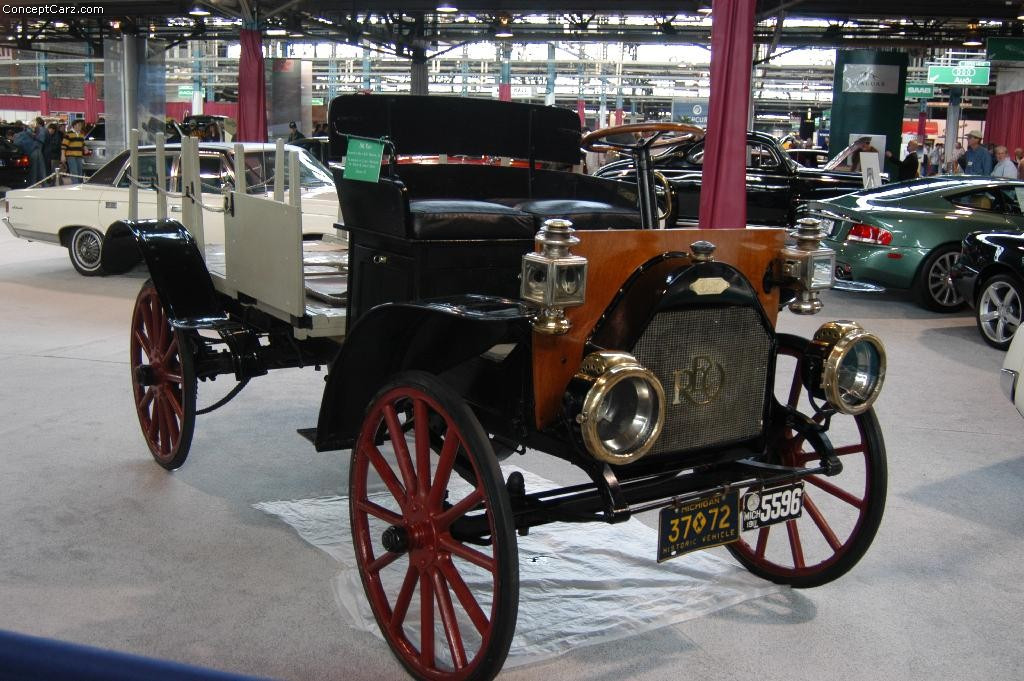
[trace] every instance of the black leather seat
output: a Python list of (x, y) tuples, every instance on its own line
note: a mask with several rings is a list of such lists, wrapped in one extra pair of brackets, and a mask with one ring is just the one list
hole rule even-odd
[(628, 229), (638, 229), (642, 227), (640, 214), (636, 209), (618, 206), (602, 202), (574, 199), (532, 199), (516, 202), (513, 207), (533, 216), (536, 221), (536, 228), (539, 229), (545, 219), (562, 218), (572, 221), (574, 229), (585, 230)]
[(519, 239), (532, 239), (536, 230), (534, 216), (516, 208), (485, 201), (458, 199), (415, 199), (409, 201), (409, 210), (411, 237), (420, 240)]

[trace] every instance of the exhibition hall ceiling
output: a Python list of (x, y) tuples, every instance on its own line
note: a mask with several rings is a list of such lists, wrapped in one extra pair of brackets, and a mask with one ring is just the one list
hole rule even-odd
[[(99, 51), (103, 40), (131, 33), (173, 41), (193, 39), (231, 39), (245, 23), (283, 39), (356, 43), (367, 41), (409, 56), (429, 55), (450, 46), (485, 41), (525, 43), (562, 42), (609, 42), (631, 44), (709, 44), (711, 2), (650, 0), (626, 3), (607, 0), (562, 0), (556, 3), (538, 1), (519, 2), (390, 0), (386, 2), (309, 0), (210, 0), (159, 2), (131, 0), (88, 0), (74, 5), (93, 8), (92, 14), (17, 14), (17, 7), (0, 18), (0, 29), (13, 48), (50, 50), (57, 42), (88, 41)], [(1024, 0), (982, 0), (971, 3), (931, 0), (837, 2), (821, 0), (758, 0), (754, 42), (771, 46), (773, 50), (806, 47), (878, 47), (925, 51), (959, 48), (972, 38), (982, 45), (987, 37), (1024, 36)], [(457, 11), (437, 11), (444, 4)]]

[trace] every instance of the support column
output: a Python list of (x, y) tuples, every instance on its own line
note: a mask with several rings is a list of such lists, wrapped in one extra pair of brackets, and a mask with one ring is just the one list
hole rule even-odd
[(429, 76), (426, 52), (424, 48), (420, 47), (415, 47), (412, 54), (411, 71), (411, 94), (416, 95), (429, 95)]
[(331, 51), (331, 56), (328, 62), (327, 97), (328, 105), (337, 95), (338, 71), (338, 67), (336, 55), (336, 44), (332, 42)]
[[(137, 129), (139, 125), (137, 112), (138, 74), (138, 42), (134, 36), (123, 35), (122, 42), (123, 79), (121, 83), (122, 95), (121, 119), (123, 128), (121, 137), (123, 148), (129, 146), (129, 133), (133, 128)], [(108, 155), (112, 154), (109, 146), (110, 136), (108, 125), (107, 139), (108, 143)]]
[(362, 59), (362, 89), (368, 93), (372, 87), (371, 78), (371, 52), (369, 46), (364, 45)]
[(578, 82), (577, 109), (581, 127), (586, 125), (586, 112), (584, 94), (585, 72), (585, 64), (581, 61), (578, 65)]
[(962, 88), (950, 87), (945, 132), (945, 165), (944, 172), (949, 173), (954, 172), (956, 168), (956, 157), (955, 146), (959, 138), (959, 133), (962, 97), (963, 92)]
[(498, 87), (498, 98), (502, 101), (511, 101), (511, 88), (510, 67), (511, 45), (505, 44), (498, 47), (500, 58), (500, 77)]
[(617, 72), (616, 99), (614, 125), (618, 126), (623, 124), (623, 103), (622, 74), (623, 68), (620, 51), (620, 59), (617, 65)]
[[(85, 81), (83, 88), (84, 108), (84, 118), (88, 123), (92, 123), (96, 122), (99, 116), (99, 106), (95, 78), (95, 69), (94, 64), (87, 60), (84, 67), (85, 71), (84, 75)], [(91, 43), (86, 44), (87, 56), (90, 60), (95, 56)]]
[(202, 65), (203, 47), (201, 41), (191, 41), (190, 48), (192, 59), (192, 95), (191, 114), (196, 115), (203, 114), (204, 108), (205, 95), (202, 83)]
[(36, 57), (37, 73), (40, 93), (39, 96), (39, 103), (41, 115), (46, 117), (50, 112), (50, 105), (48, 89), (48, 71), (46, 63), (46, 55), (42, 52), (37, 52)]
[(545, 104), (548, 106), (555, 106), (555, 87), (557, 71), (556, 66), (556, 47), (554, 43), (548, 43), (547, 68), (547, 75), (545, 97)]
[(469, 78), (470, 70), (468, 46), (463, 46), (462, 59), (460, 63), (461, 83), (461, 93), (463, 97), (468, 96), (469, 92)]

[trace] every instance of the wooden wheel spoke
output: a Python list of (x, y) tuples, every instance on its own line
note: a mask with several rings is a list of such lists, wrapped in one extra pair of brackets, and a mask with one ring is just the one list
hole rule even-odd
[[(176, 354), (178, 351), (178, 344), (177, 337), (172, 333), (170, 345), (164, 353), (161, 359), (164, 363), (168, 363)], [(178, 382), (180, 382), (179, 378)]]
[(383, 408), (384, 417), (392, 444), (398, 466), (408, 495), (413, 497), (417, 492), (416, 477), (405, 436), (398, 419), (397, 412), (392, 404), (386, 404)]
[(805, 494), (803, 498), (803, 506), (833, 551), (838, 552), (843, 546), (817, 506), (809, 496)]
[(766, 526), (759, 529), (755, 550), (756, 556), (763, 559), (764, 558), (770, 531), (772, 526)]
[(406, 493), (390, 466), (383, 457), (378, 449), (372, 443), (368, 443), (363, 451), (386, 486), (400, 506), (404, 509), (407, 501)]
[(139, 409), (144, 410), (148, 407), (153, 400), (156, 392), (153, 386), (146, 386), (145, 390), (142, 397), (139, 401)]
[(146, 356), (149, 363), (151, 363), (153, 358), (150, 354), (150, 340), (143, 331), (141, 325), (138, 325), (133, 332), (134, 339), (136, 344), (139, 348)]
[(431, 507), (435, 507), (440, 504), (450, 479), (459, 446), (459, 440), (450, 430), (446, 435), (440, 454), (434, 480), (431, 487), (428, 502)]
[(794, 566), (799, 569), (805, 567), (805, 563), (801, 541), (798, 527), (795, 519), (785, 522), (788, 535)]
[(433, 593), (430, 577), (426, 573), (421, 573), (419, 581), (421, 613), (421, 636), (420, 661), (424, 666), (431, 668), (435, 666), (434, 634)]
[(403, 554), (394, 553), (387, 551), (368, 565), (366, 570), (372, 574), (380, 573), (378, 572), (389, 565), (399, 558)]
[(460, 603), (479, 633), (483, 635), (488, 627), (489, 621), (470, 590), (462, 578), (459, 572), (449, 558), (441, 563), (440, 568), (446, 580), (454, 592)]
[(798, 359), (792, 383), (791, 383), (789, 395), (787, 404), (791, 407), (795, 407), (798, 403), (802, 384), (800, 366), (800, 360)]
[(865, 453), (867, 450), (865, 443), (860, 443), (858, 444), (834, 448), (834, 453), (838, 456), (843, 456), (858, 453)]
[(483, 492), (478, 488), (446, 511), (437, 517), (437, 525), (439, 529), (447, 529), (456, 520), (477, 506), (484, 498)]
[(441, 548), (474, 564), (492, 573), (496, 571), (496, 564), (494, 559), (478, 551), (458, 542), (449, 536), (442, 536), (439, 541)]
[(463, 643), (451, 597), (447, 586), (440, 572), (436, 569), (431, 572), (431, 579), (437, 603), (453, 664), (456, 670), (464, 668), (467, 664), (465, 648)]
[(355, 500), (356, 508), (377, 518), (392, 525), (398, 526), (403, 525), (403, 519), (397, 514), (385, 508), (367, 500)]
[(168, 389), (164, 392), (166, 402), (172, 412), (176, 415), (178, 419), (183, 420), (185, 416), (183, 407), (177, 394), (173, 391)]
[(158, 406), (160, 399), (160, 392), (153, 389), (151, 403), (146, 414), (148, 421), (146, 431), (147, 439), (153, 442), (157, 441), (159, 434), (159, 421), (158, 417), (159, 411)]
[(417, 398), (414, 402), (413, 413), (414, 437), (416, 457), (417, 489), (419, 493), (426, 493), (431, 488), (430, 463), (431, 452), (430, 447), (429, 418), (427, 405), (425, 401)]
[(816, 486), (839, 499), (859, 509), (863, 509), (865, 504), (865, 500), (858, 498), (849, 492), (840, 488), (834, 484), (818, 476), (808, 476), (805, 480)]
[(415, 587), (417, 582), (418, 573), (414, 566), (410, 563), (407, 569), (403, 583), (396, 598), (393, 610), (392, 610), (389, 629), (396, 635), (401, 629), (410, 605)]

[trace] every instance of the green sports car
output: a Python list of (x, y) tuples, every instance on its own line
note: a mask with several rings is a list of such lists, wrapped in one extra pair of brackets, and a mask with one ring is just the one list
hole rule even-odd
[(819, 218), (828, 236), (826, 243), (836, 251), (836, 279), (878, 285), (894, 289), (910, 289), (921, 306), (934, 311), (954, 311), (965, 302), (953, 285), (949, 273), (959, 254), (961, 241), (966, 234), (980, 230), (1024, 229), (1024, 215), (1021, 210), (1024, 199), (1024, 182), (993, 177), (941, 176), (867, 189), (825, 200), (810, 202), (801, 207), (799, 216)]

